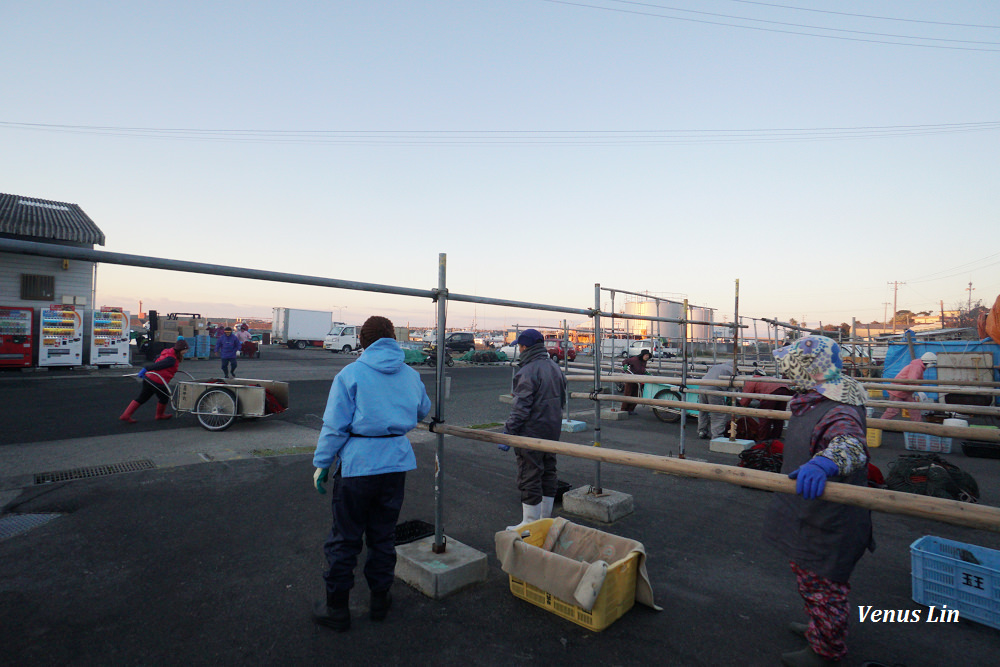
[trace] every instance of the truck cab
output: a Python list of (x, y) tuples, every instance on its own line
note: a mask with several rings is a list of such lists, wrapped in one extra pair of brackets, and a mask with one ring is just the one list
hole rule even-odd
[(334, 353), (340, 352), (347, 353), (360, 349), (360, 342), (358, 336), (360, 331), (360, 327), (356, 325), (335, 325), (324, 338), (323, 348)]

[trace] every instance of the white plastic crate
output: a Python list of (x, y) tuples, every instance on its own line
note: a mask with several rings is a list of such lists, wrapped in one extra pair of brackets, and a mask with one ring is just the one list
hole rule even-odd
[(911, 543), (911, 558), (912, 599), (917, 603), (935, 607), (938, 613), (947, 605), (948, 610), (959, 610), (959, 620), (972, 620), (1000, 630), (1000, 551), (932, 536), (925, 536)]
[(920, 433), (904, 432), (904, 444), (906, 450), (951, 454), (952, 444), (952, 438)]

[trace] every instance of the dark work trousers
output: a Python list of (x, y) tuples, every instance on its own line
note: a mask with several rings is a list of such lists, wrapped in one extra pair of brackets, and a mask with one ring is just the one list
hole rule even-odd
[[(630, 397), (639, 397), (639, 384), (635, 383), (625, 383), (624, 388), (624, 395)], [(637, 405), (633, 403), (621, 403), (621, 409), (630, 413), (634, 412)]]
[(517, 484), (521, 494), (521, 503), (528, 505), (536, 505), (542, 502), (542, 496), (555, 497), (558, 485), (555, 455), (535, 450), (515, 448), (517, 464)]
[[(235, 371), (237, 366), (237, 361), (235, 357), (231, 358), (221, 358), (221, 368), (225, 376), (231, 373), (231, 374), (235, 375)], [(229, 366), (227, 371), (227, 365)]]
[(349, 591), (354, 585), (354, 571), (364, 538), (367, 549), (367, 559), (363, 569), (370, 590), (374, 592), (387, 592), (393, 583), (396, 560), (395, 543), (395, 528), (404, 498), (405, 471), (366, 476), (343, 478), (338, 470), (334, 478), (332, 497), (333, 527), (324, 547), (329, 567), (324, 576), (328, 593)]
[(147, 401), (155, 394), (160, 404), (168, 404), (170, 399), (170, 395), (163, 385), (154, 383), (148, 380), (144, 379), (142, 385), (139, 395), (135, 400), (138, 404), (143, 404)]

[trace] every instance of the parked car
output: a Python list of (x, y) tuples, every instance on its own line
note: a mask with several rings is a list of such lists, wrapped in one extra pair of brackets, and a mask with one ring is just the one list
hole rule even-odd
[(546, 348), (551, 358), (557, 362), (562, 361), (565, 356), (570, 361), (575, 361), (577, 353), (574, 345), (570, 343), (568, 346), (564, 347), (563, 341), (546, 341)]
[(469, 332), (454, 332), (447, 335), (445, 339), (445, 346), (448, 351), (464, 352), (475, 349), (474, 333)]
[(666, 348), (657, 340), (637, 340), (631, 342), (627, 350), (622, 353), (622, 356), (629, 357), (639, 355), (644, 349), (649, 350), (653, 358), (669, 358), (675, 356), (679, 352), (674, 348)]
[(518, 357), (519, 351), (517, 344), (512, 342), (499, 348), (496, 352), (501, 352), (505, 354), (508, 361), (513, 361)]

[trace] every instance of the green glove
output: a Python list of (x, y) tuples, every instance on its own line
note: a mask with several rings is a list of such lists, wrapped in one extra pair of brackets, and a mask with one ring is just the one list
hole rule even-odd
[(325, 494), (326, 492), (324, 485), (328, 481), (329, 468), (316, 468), (314, 474), (314, 485), (319, 494)]

